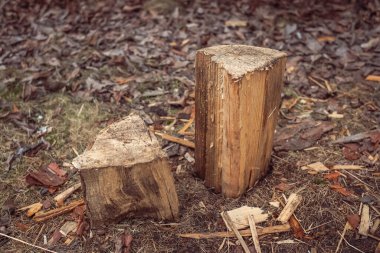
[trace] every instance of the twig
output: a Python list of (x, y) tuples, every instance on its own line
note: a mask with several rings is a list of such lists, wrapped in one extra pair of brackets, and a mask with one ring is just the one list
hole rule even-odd
[(366, 253), (361, 250), (350, 244), (344, 237), (344, 235), (339, 233), (339, 231), (336, 232), (341, 236), (341, 240), (342, 238), (347, 244), (348, 245), (359, 252), (364, 253)]
[[(222, 238), (231, 237), (235, 237), (235, 235), (233, 231), (227, 231), (225, 232), (215, 232), (197, 233), (181, 234), (177, 234), (177, 236), (185, 238), (200, 239)], [(291, 227), (288, 223), (286, 224), (273, 226), (261, 228), (257, 228), (257, 232), (259, 236), (269, 234), (286, 232), (290, 231)], [(251, 230), (249, 229), (244, 229), (246, 230), (241, 230), (239, 231), (242, 236), (245, 237), (251, 236)]]
[(245, 253), (250, 253), (250, 251), (248, 247), (243, 238), (239, 232), (236, 228), (230, 217), (227, 212), (222, 212), (222, 217), (224, 221), (225, 221), (229, 228), (233, 229), (232, 230), (235, 234), (241, 245), (242, 246)]
[(183, 139), (173, 136), (163, 133), (155, 132), (156, 135), (158, 135), (164, 139), (165, 139), (169, 141), (177, 143), (181, 145), (186, 146), (191, 148), (195, 148), (195, 146), (194, 142), (193, 142)]
[(82, 199), (71, 202), (70, 204), (45, 212), (40, 212), (34, 215), (33, 220), (37, 221), (38, 222), (46, 221), (47, 220), (66, 213), (71, 211), (72, 210), (76, 207), (84, 204), (84, 200)]
[(33, 243), (34, 244), (36, 244), (43, 231), (44, 227), (45, 229), (46, 224), (43, 224), (40, 230)]
[(373, 189), (373, 187), (363, 181), (351, 173), (346, 170), (345, 173), (347, 173), (352, 177), (365, 185), (372, 189)]
[(348, 222), (346, 222), (346, 223), (343, 230), (342, 234), (341, 234), (337, 231), (339, 234), (341, 236), (336, 249), (335, 253), (337, 253), (339, 251), (340, 247), (341, 244), (344, 238), (344, 236), (347, 230), (348, 226)]
[(0, 233), (1, 236), (8, 238), (13, 240), (27, 245), (32, 247), (37, 248), (44, 251), (54, 253), (58, 253), (58, 252), (47, 249), (30, 243), (24, 241), (14, 237), (6, 235), (7, 234)]

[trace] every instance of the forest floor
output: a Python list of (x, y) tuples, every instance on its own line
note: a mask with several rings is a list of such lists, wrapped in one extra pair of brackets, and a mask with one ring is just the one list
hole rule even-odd
[[(0, 2), (0, 205), (0, 233), (58, 252), (243, 252), (235, 238), (191, 239), (177, 237), (179, 233), (226, 231), (220, 212), (247, 205), (261, 208), (270, 214), (267, 221), (258, 225), (264, 227), (276, 224), (275, 220), (281, 209), (268, 204), (296, 191), (304, 198), (295, 213), (305, 233), (300, 235), (293, 231), (259, 237), (263, 252), (309, 252), (314, 248), (321, 252), (351, 252), (374, 252), (379, 242), (379, 229), (369, 236), (359, 235), (357, 226), (361, 218), (363, 206), (369, 206), (371, 228), (380, 217), (380, 195), (378, 183), (380, 179), (380, 131), (370, 131), (380, 127), (380, 6), (378, 1), (260, 1), (256, 7), (249, 1), (164, 1), (148, 1), (146, 5), (138, 1), (19, 1)], [(156, 129), (192, 141), (192, 135), (180, 136), (178, 132), (190, 117), (194, 104), (194, 57), (197, 49), (217, 44), (245, 44), (272, 48), (287, 52), (288, 58), (277, 135), (269, 174), (239, 199), (227, 199), (205, 187), (202, 181), (194, 175), (193, 150), (165, 140), (161, 142), (170, 159), (180, 203), (180, 218), (172, 223), (143, 218), (126, 219), (118, 224), (109, 224), (99, 228), (91, 228), (83, 208), (39, 223), (17, 209), (39, 202), (43, 204), (42, 210), (55, 209), (53, 197), (81, 180), (71, 164), (72, 159), (84, 151), (101, 129), (134, 111), (144, 116), (145, 121)], [(67, 171), (64, 184), (54, 187), (35, 186), (28, 178), (33, 172), (56, 162), (59, 171)], [(0, 252), (41, 252), (36, 249), (0, 235)], [(57, 232), (67, 221), (81, 222), (81, 231), (74, 231), (65, 238)], [(363, 138), (333, 145), (334, 140), (364, 132)], [(360, 169), (333, 171), (333, 165), (359, 165)], [(321, 171), (308, 165), (319, 161), (328, 169)], [(82, 192), (76, 191), (65, 203), (82, 198)], [(350, 225), (339, 248), (338, 243), (347, 221)], [(130, 234), (133, 239), (130, 245), (123, 245), (121, 239)], [(253, 242), (247, 237), (246, 241), (252, 249)]]

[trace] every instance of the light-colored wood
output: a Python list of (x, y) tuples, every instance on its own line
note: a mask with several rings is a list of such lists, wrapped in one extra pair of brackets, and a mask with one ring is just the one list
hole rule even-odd
[[(197, 239), (207, 239), (218, 238), (231, 237), (235, 237), (235, 235), (233, 231), (227, 231), (223, 232), (200, 233), (178, 234), (179, 237)], [(279, 225), (261, 228), (257, 228), (257, 233), (259, 236), (262, 235), (280, 233), (287, 232), (291, 230), (291, 228), (289, 224), (281, 224), (283, 225)], [(244, 229), (246, 230), (241, 230), (239, 231), (242, 237), (247, 237), (251, 236), (251, 230), (249, 229)]]
[(256, 252), (257, 253), (261, 253), (261, 250), (259, 240), (255, 223), (255, 220), (254, 215), (250, 214), (249, 216), (248, 214), (248, 219), (252, 236), (252, 238)]
[(132, 114), (120, 121), (110, 125), (98, 134), (92, 146), (81, 155), (74, 159), (73, 164), (79, 171), (81, 178), (88, 212), (92, 225), (96, 226), (109, 221), (119, 221), (128, 216), (141, 216), (167, 220), (172, 220), (178, 217), (179, 206), (173, 178), (166, 154), (162, 150), (156, 136), (148, 130), (143, 120), (137, 114)]
[(54, 197), (55, 202), (58, 207), (64, 205), (64, 201), (73, 193), (81, 187), (81, 182), (70, 187), (61, 193)]
[[(249, 224), (248, 215), (252, 214), (255, 218), (255, 224), (260, 223), (266, 221), (268, 218), (268, 214), (264, 213), (264, 212), (261, 208), (253, 207), (243, 206), (239, 208), (238, 208), (228, 211), (227, 212), (232, 221), (234, 225), (237, 229), (243, 229), (249, 227)], [(232, 230), (227, 224), (225, 225), (230, 229), (228, 230)]]
[(370, 233), (374, 235), (379, 227), (380, 225), (380, 218), (376, 218), (373, 224), (373, 225), (370, 230)]
[(225, 223), (227, 224), (229, 228), (231, 228), (234, 233), (239, 241), (245, 253), (250, 253), (250, 251), (248, 247), (243, 238), (238, 230), (235, 226), (228, 214), (227, 212), (222, 212), (222, 217)]
[(292, 193), (289, 197), (286, 204), (284, 208), (278, 217), (277, 220), (283, 223), (284, 223), (288, 222), (290, 218), (293, 214), (302, 200), (302, 196), (298, 195), (299, 194)]
[(338, 253), (340, 249), (340, 246), (342, 242), (344, 239), (345, 234), (347, 230), (351, 227), (348, 222), (346, 222), (343, 230), (342, 234), (340, 234), (340, 238), (338, 242), (337, 247), (335, 251), (335, 253)]
[(332, 170), (357, 170), (366, 169), (363, 166), (357, 165), (334, 165), (332, 168)]
[(59, 231), (65, 238), (68, 234), (76, 229), (78, 225), (76, 222), (72, 221), (66, 221), (62, 226)]
[(196, 147), (195, 154), (197, 174), (205, 180), (205, 184), (217, 192), (221, 192), (227, 197), (238, 197), (255, 184), (267, 171), (273, 144), (273, 136), (277, 120), (286, 57), (284, 53), (274, 50), (249, 46), (237, 45), (230, 46), (216, 46), (204, 49), (198, 51), (196, 57), (196, 72), (195, 141)]
[(67, 213), (71, 211), (76, 207), (84, 204), (84, 200), (80, 199), (82, 200), (77, 200), (72, 202), (65, 206), (60, 207), (46, 212), (40, 212), (36, 213), (32, 220), (34, 220), (38, 222), (42, 222), (61, 215)]
[(195, 146), (194, 142), (187, 140), (183, 139), (173, 136), (164, 133), (156, 132), (155, 133), (155, 134), (166, 140), (176, 143), (177, 143), (184, 146), (189, 147), (194, 149), (195, 147)]
[(358, 233), (362, 235), (367, 236), (369, 231), (370, 223), (370, 210), (368, 205), (367, 204), (363, 204), (361, 212), (361, 219), (358, 230)]

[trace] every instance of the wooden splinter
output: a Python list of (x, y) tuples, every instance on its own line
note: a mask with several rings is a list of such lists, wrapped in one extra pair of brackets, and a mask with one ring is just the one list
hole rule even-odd
[(109, 126), (98, 134), (91, 148), (73, 160), (73, 165), (79, 169), (88, 212), (92, 225), (103, 224), (108, 221), (118, 221), (128, 216), (142, 216), (168, 220), (172, 220), (178, 217), (178, 200), (167, 156), (162, 150), (155, 135), (148, 130), (143, 120), (137, 115), (132, 114), (120, 121)]
[(241, 45), (223, 45), (206, 48), (198, 51), (196, 57), (195, 69), (196, 69), (195, 144), (196, 171), (201, 178), (205, 179), (205, 184), (217, 192), (221, 192), (227, 197), (238, 197), (255, 184), (267, 171), (273, 144), (273, 138), (280, 102), (280, 97), (286, 60), (286, 54), (272, 49)]

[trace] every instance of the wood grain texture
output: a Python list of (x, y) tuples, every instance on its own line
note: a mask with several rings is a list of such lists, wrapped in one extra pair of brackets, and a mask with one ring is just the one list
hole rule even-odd
[(101, 224), (107, 221), (117, 221), (130, 216), (142, 216), (168, 220), (178, 218), (178, 200), (173, 179), (166, 155), (162, 150), (154, 134), (147, 129), (142, 119), (136, 115), (130, 115), (122, 120), (109, 126), (100, 132), (91, 148), (73, 160), (73, 165), (79, 169), (90, 219), (93, 225)]
[(197, 174), (205, 180), (205, 184), (217, 192), (221, 192), (227, 197), (237, 197), (244, 193), (248, 187), (252, 187), (267, 171), (273, 144), (273, 135), (276, 126), (286, 58), (285, 54), (275, 50), (249, 46), (236, 45), (232, 46), (217, 46), (199, 50), (196, 56), (196, 119), (195, 125), (196, 131), (195, 138), (196, 150), (195, 154)]

